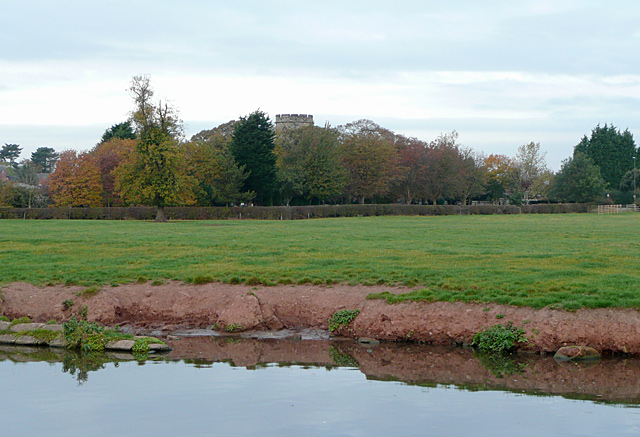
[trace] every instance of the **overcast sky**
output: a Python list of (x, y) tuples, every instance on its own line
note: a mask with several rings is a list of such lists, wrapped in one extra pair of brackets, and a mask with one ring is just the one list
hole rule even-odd
[(273, 118), (280, 113), (312, 113), (317, 125), (338, 125), (366, 117), (395, 132), (431, 141), (441, 133), (457, 130), (460, 142), (481, 152), (515, 155), (519, 145), (539, 141), (551, 168), (558, 170), (561, 161), (571, 155), (574, 146), (598, 124), (610, 123), (639, 137), (640, 61), (640, 5), (637, 0), (461, 1), (241, 1), (39, 1), (2, 1), (0, 51), (0, 143), (17, 143), (24, 147), (23, 159), (39, 146), (83, 150), (93, 147), (107, 127), (126, 120), (133, 104), (127, 90), (133, 75), (149, 75), (157, 97), (172, 101), (185, 123), (187, 137), (261, 108)]

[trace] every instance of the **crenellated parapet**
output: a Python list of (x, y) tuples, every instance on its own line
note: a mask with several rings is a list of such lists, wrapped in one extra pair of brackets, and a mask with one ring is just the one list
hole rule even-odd
[(276, 116), (276, 121), (275, 125), (277, 131), (292, 129), (296, 129), (301, 127), (310, 126), (314, 126), (313, 115), (303, 114), (280, 114)]

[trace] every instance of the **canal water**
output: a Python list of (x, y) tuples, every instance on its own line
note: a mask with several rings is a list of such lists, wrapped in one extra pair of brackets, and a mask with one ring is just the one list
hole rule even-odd
[(552, 357), (526, 356), (481, 356), (468, 349), (392, 344), (364, 345), (349, 341), (307, 340), (259, 340), (233, 337), (219, 338), (200, 336), (171, 341), (174, 351), (164, 356), (134, 356), (126, 354), (103, 354), (85, 355), (63, 350), (0, 346), (0, 431), (3, 436), (48, 435), (211, 435), (226, 436), (249, 435), (308, 436), (469, 435), (639, 435), (640, 429), (640, 363), (638, 359), (608, 358), (580, 365), (555, 362)]

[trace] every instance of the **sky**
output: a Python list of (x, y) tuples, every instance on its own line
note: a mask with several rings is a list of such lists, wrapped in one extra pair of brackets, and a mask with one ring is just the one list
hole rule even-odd
[(85, 150), (94, 146), (108, 127), (126, 120), (134, 106), (128, 90), (133, 75), (148, 75), (157, 97), (170, 102), (180, 113), (187, 137), (260, 109), (274, 120), (277, 113), (313, 114), (316, 125), (339, 125), (366, 118), (399, 134), (431, 141), (441, 134), (457, 130), (460, 143), (485, 154), (497, 153), (515, 156), (520, 145), (538, 141), (551, 169), (558, 170), (580, 139), (598, 125), (611, 124), (640, 137), (640, 8), (636, 0), (526, 0), (380, 1), (376, 0), (322, 1), (190, 1), (146, 0), (64, 1), (2, 0), (0, 52), (0, 143), (20, 144), (25, 159), (38, 147)]

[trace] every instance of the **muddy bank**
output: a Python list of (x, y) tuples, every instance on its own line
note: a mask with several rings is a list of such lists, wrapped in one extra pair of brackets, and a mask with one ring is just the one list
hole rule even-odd
[(530, 340), (525, 349), (537, 352), (553, 352), (565, 345), (588, 345), (602, 352), (640, 354), (640, 311), (628, 309), (603, 309), (568, 312), (560, 310), (519, 308), (500, 305), (439, 302), (431, 303), (419, 302), (390, 305), (380, 300), (366, 300), (367, 294), (384, 291), (403, 292), (407, 289), (378, 286), (371, 287), (338, 285), (330, 287), (305, 285), (266, 287), (220, 284), (190, 285), (171, 283), (155, 286), (148, 284), (132, 284), (115, 287), (106, 287), (91, 297), (78, 296), (85, 288), (60, 286), (38, 287), (21, 283), (4, 285), (1, 291), (0, 313), (11, 318), (27, 316), (36, 322), (45, 322), (51, 319), (64, 320), (85, 309), (89, 320), (112, 326), (116, 324), (147, 330), (158, 329), (168, 332), (181, 328), (216, 327), (220, 330), (275, 330), (295, 328), (327, 329), (330, 316), (337, 310), (359, 308), (361, 312), (347, 328), (341, 330), (340, 335), (355, 337), (370, 337), (387, 341), (419, 341), (437, 345), (468, 344), (475, 333), (487, 326), (509, 322), (524, 328)]

